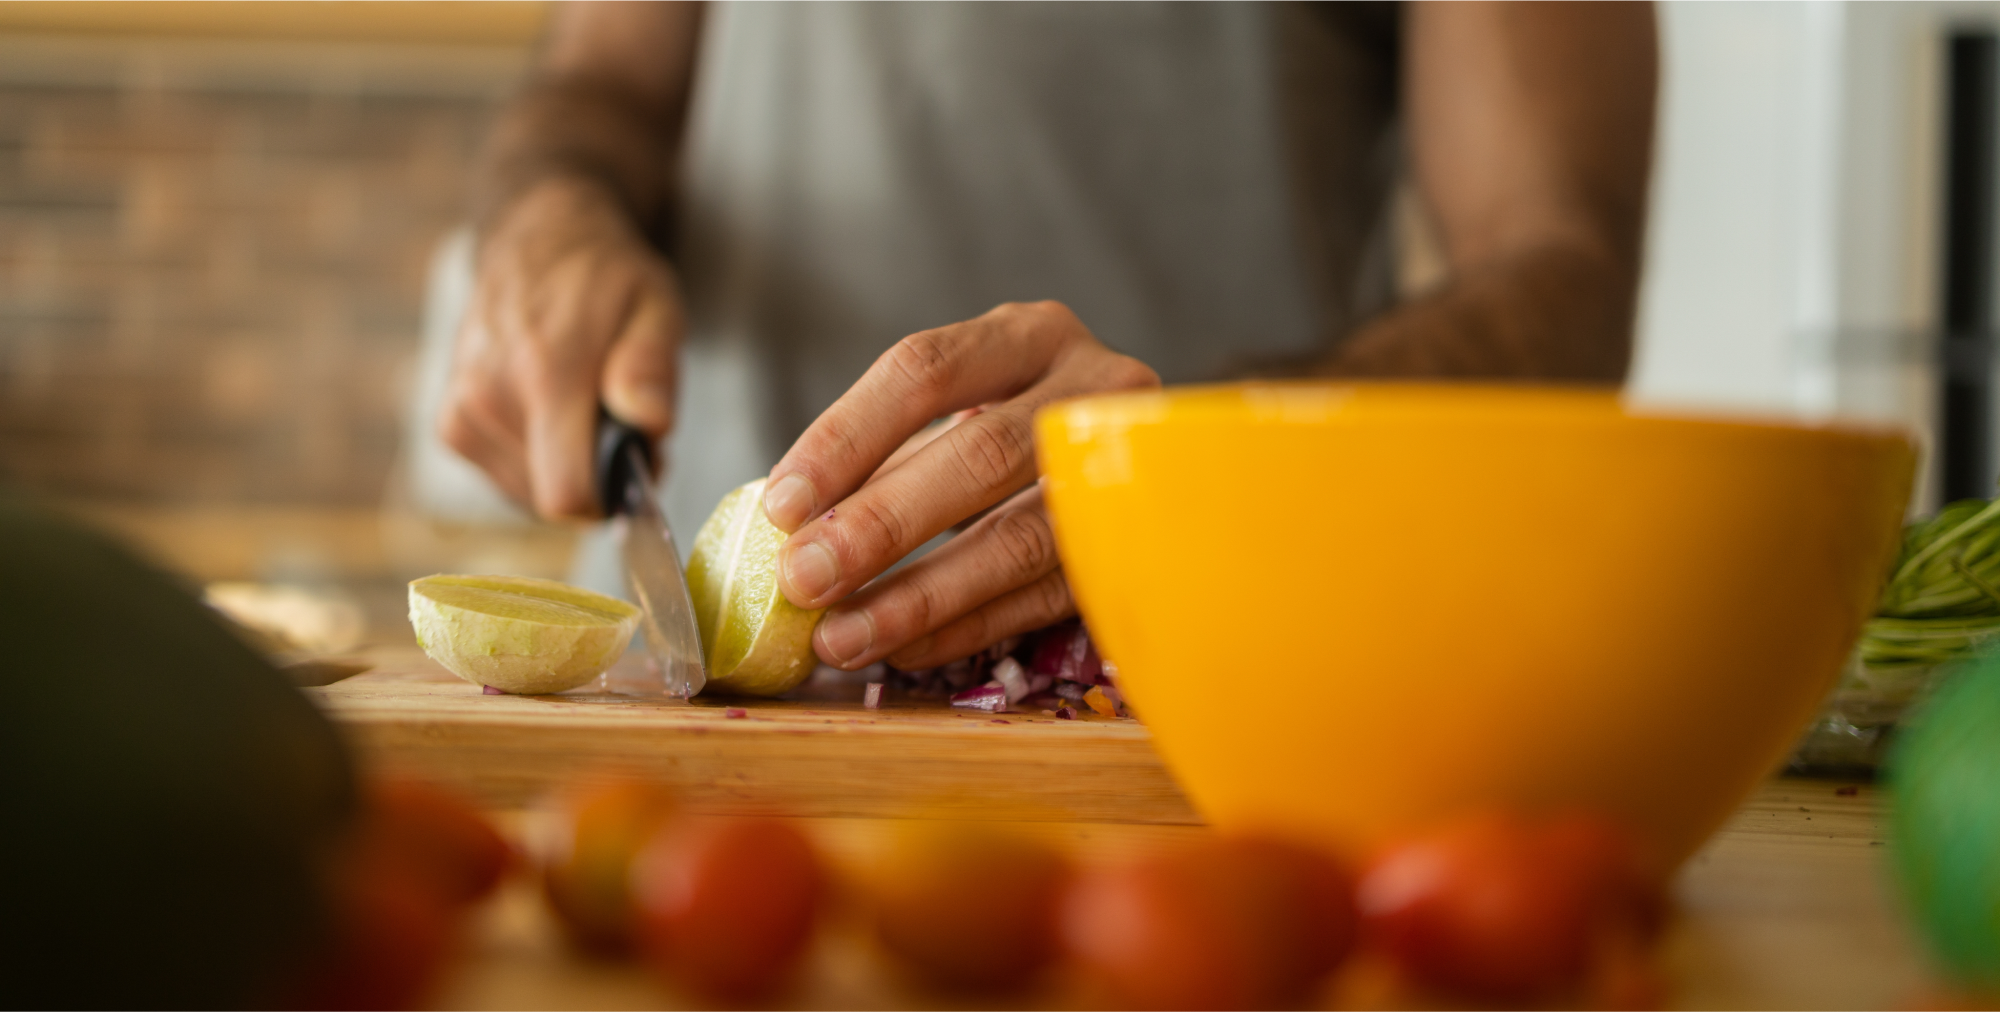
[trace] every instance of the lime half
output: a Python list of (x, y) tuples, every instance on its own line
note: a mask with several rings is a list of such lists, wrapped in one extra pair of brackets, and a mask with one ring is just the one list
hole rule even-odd
[(599, 675), (623, 653), (639, 623), (639, 609), (622, 601), (558, 582), (524, 577), (436, 575), (409, 584), (410, 619), (420, 645), (428, 655), (464, 680), (519, 695), (553, 693), (580, 686)]
[(801, 683), (816, 666), (810, 637), (824, 610), (804, 610), (790, 603), (779, 590), (776, 571), (778, 549), (788, 537), (767, 520), (760, 501), (765, 479), (759, 479), (727, 493), (697, 534), (685, 573), (708, 666), (708, 691), (761, 696), (779, 695)]

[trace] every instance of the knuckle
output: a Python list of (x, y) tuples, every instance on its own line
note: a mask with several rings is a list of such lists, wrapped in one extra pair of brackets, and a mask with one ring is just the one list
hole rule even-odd
[(1029, 457), (1032, 436), (1026, 421), (1015, 412), (993, 411), (976, 416), (953, 432), (952, 447), (959, 467), (976, 489), (990, 489), (1005, 485), (1018, 476)]
[(1053, 322), (1065, 324), (1079, 324), (1080, 320), (1066, 303), (1056, 300), (1042, 300), (1029, 305), (1036, 314)]
[(1109, 376), (1118, 389), (1148, 388), (1161, 386), (1161, 381), (1156, 371), (1138, 359), (1124, 355), (1114, 355)]
[(1030, 588), (1032, 597), (1028, 603), (1031, 609), (1030, 620), (1039, 625), (1066, 615), (1072, 608), (1071, 594), (1064, 576), (1059, 570), (1040, 580)]
[(458, 406), (452, 405), (441, 414), (437, 426), (437, 435), (445, 445), (462, 456), (470, 458), (480, 445), (473, 423)]
[(834, 549), (841, 557), (841, 570), (844, 575), (854, 573), (874, 557), (892, 552), (904, 542), (907, 526), (893, 509), (885, 508), (872, 500), (850, 501), (839, 504), (839, 529), (842, 536), (834, 538)]
[(1008, 302), (996, 307), (989, 315), (1016, 339), (1047, 339), (1052, 337), (1062, 341), (1069, 339), (1080, 326), (1080, 322), (1065, 304), (1052, 299), (1034, 302)]
[(902, 636), (913, 637), (932, 630), (950, 618), (949, 605), (937, 583), (932, 580), (919, 578), (911, 581), (904, 589), (903, 600), (898, 602), (893, 619), (897, 632)]
[(953, 380), (954, 360), (948, 339), (937, 331), (923, 331), (903, 338), (884, 355), (885, 365), (895, 372), (917, 397), (933, 402), (939, 400), (949, 390)]
[(853, 458), (857, 453), (859, 442), (854, 423), (845, 414), (830, 412), (814, 423), (818, 438), (825, 444), (812, 446), (813, 452), (799, 460), (800, 469), (806, 471), (808, 478), (817, 484), (820, 477), (813, 465), (819, 459), (845, 460)]
[(1047, 568), (1054, 555), (1053, 532), (1045, 516), (1038, 509), (1014, 509), (998, 515), (992, 524), (992, 534), (1012, 571), (1021, 576), (1037, 575)]

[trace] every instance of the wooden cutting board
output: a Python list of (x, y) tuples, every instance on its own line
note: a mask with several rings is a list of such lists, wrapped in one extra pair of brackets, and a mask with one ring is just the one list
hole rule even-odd
[(531, 804), (559, 785), (601, 771), (624, 771), (670, 783), (695, 808), (713, 811), (764, 811), (810, 817), (943, 817), (1041, 821), (1194, 824), (1200, 822), (1160, 763), (1143, 724), (1123, 719), (1060, 720), (1034, 712), (996, 715), (892, 696), (879, 711), (862, 707), (860, 685), (815, 686), (806, 698), (772, 701), (698, 698), (691, 702), (588, 702), (574, 696), (495, 696), (457, 678), (416, 650), (384, 649), (368, 655), (371, 671), (311, 690), (373, 769), (431, 779), (496, 808)]

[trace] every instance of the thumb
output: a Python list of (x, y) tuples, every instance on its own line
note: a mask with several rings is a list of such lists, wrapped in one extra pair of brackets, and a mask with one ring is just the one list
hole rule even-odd
[(657, 296), (642, 300), (608, 351), (601, 383), (602, 396), (606, 409), (617, 418), (637, 428), (656, 440), (664, 438), (674, 425), (677, 354), (681, 324), (678, 312)]

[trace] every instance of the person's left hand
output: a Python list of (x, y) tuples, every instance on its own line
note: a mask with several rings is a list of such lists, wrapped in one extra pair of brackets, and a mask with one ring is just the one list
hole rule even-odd
[[(830, 665), (851, 670), (885, 658), (905, 670), (934, 666), (1074, 614), (1035, 474), (1031, 415), (1046, 402), (1090, 393), (1159, 386), (1158, 376), (1142, 362), (1106, 349), (1063, 304), (1005, 304), (975, 319), (910, 336), (884, 353), (855, 385), (811, 425), (769, 475), (763, 503), (771, 523), (793, 534), (779, 553), (779, 586), (791, 602), (806, 609), (833, 606), (814, 633), (815, 652)], [(932, 537), (992, 507), (946, 544), (878, 583), (868, 582)], [(916, 438), (934, 419), (948, 415), (951, 421)]]

